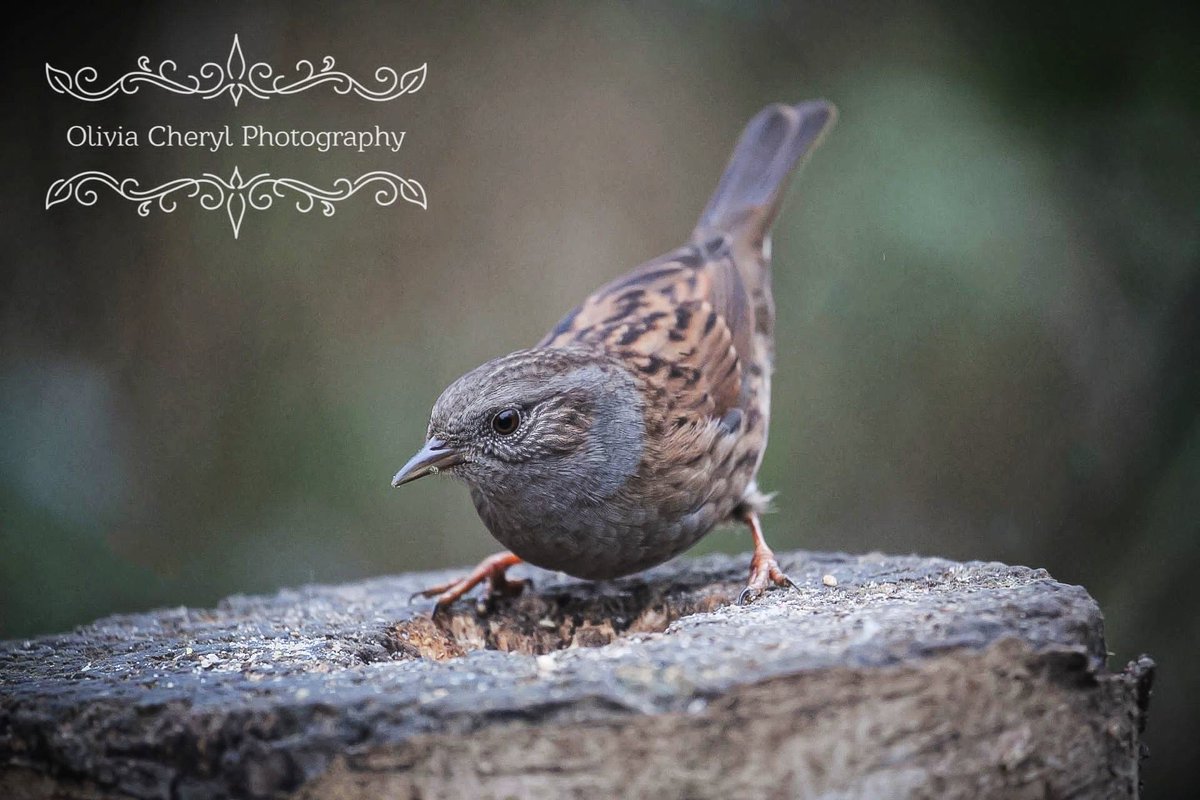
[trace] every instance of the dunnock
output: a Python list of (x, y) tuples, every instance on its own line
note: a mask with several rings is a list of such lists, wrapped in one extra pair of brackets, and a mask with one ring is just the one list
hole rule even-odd
[(686, 550), (718, 524), (736, 521), (749, 525), (754, 545), (749, 581), (739, 601), (755, 598), (772, 585), (792, 585), (764, 540), (758, 517), (768, 501), (754, 481), (766, 446), (774, 346), (769, 233), (794, 167), (818, 142), (837, 116), (834, 106), (821, 100), (793, 106), (770, 105), (749, 122), (687, 245), (634, 269), (591, 295), (535, 346), (485, 363), (449, 385), (434, 405), (424, 447), (393, 478), (394, 487), (442, 471), (466, 481), (478, 513), (493, 536), (511, 550), (486, 559), (467, 577), (422, 591), (442, 609), (485, 580), (490, 592), (516, 591), (523, 583), (506, 579), (505, 570), (521, 561), (587, 579), (615, 578), (655, 566)]

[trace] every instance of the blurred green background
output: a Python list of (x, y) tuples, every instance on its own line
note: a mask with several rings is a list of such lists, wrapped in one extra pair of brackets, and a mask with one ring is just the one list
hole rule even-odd
[[(1149, 728), (1148, 797), (1171, 797), (1190, 786), (1199, 756), (1200, 505), (1200, 53), (1196, 4), (884, 2), (880, 2), (409, 5), (41, 5), (5, 30), (5, 257), (0, 282), (0, 638), (52, 632), (113, 612), (182, 604), (210, 605), (226, 594), (468, 563), (495, 549), (459, 484), (432, 480), (395, 493), (388, 479), (422, 440), (429, 407), (446, 383), (483, 360), (532, 343), (591, 288), (684, 240), (745, 121), (766, 102), (825, 96), (841, 107), (841, 123), (801, 176), (774, 234), (780, 345), (771, 442), (760, 483), (779, 494), (767, 535), (776, 548), (911, 552), (1035, 565), (1088, 588), (1104, 607), (1115, 668), (1144, 650), (1161, 662)], [(429, 79), (421, 93), (379, 105), (319, 88), (284, 100), (203, 101), (149, 89), (93, 106), (50, 92), (42, 64), (119, 76), (142, 55), (175, 59), (186, 72), (224, 58), (237, 32), (247, 59), (282, 68), (327, 55), (364, 81), (383, 63), (404, 70), (429, 62)], [(235, 168), (323, 183), (383, 168), (423, 182), (430, 210), (354, 197), (328, 218), (296, 213), (286, 201), (246, 216), (236, 242), (224, 217), (183, 199), (177, 212), (138, 218), (134, 205), (103, 191), (95, 207), (42, 205), (51, 181), (91, 168), (152, 183)], [(74, 123), (144, 130), (167, 122), (182, 129), (254, 124), (286, 129), (392, 128), (409, 132), (400, 151), (72, 149), (64, 137)], [(745, 551), (743, 533), (720, 532), (696, 550)]]

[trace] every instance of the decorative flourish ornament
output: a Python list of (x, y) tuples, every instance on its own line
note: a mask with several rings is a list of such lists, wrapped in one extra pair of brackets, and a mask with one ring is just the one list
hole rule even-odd
[(235, 35), (225, 66), (209, 61), (200, 68), (199, 75), (191, 74), (181, 75), (174, 60), (163, 60), (154, 71), (147, 55), (137, 60), (138, 69), (127, 73), (107, 86), (100, 85), (97, 71), (92, 67), (84, 67), (73, 73), (45, 64), (46, 76), (52, 90), (89, 102), (104, 101), (119, 92), (131, 95), (137, 93), (144, 83), (179, 95), (198, 95), (207, 100), (228, 94), (236, 107), (244, 93), (260, 99), (294, 94), (328, 83), (339, 94), (354, 94), (379, 103), (419, 91), (425, 82), (427, 63), (399, 75), (392, 67), (381, 66), (373, 73), (378, 87), (373, 89), (344, 72), (336, 70), (332, 56), (324, 56), (319, 71), (309, 60), (300, 60), (295, 66), (296, 76), (276, 75), (273, 67), (261, 61), (248, 66), (240, 46), (239, 37)]
[(80, 205), (91, 206), (99, 200), (96, 185), (106, 187), (124, 199), (136, 202), (138, 215), (148, 217), (153, 204), (164, 213), (172, 213), (177, 207), (176, 196), (198, 199), (204, 211), (225, 210), (232, 227), (234, 238), (238, 238), (243, 217), (247, 208), (261, 211), (271, 208), (276, 198), (285, 198), (289, 192), (296, 194), (296, 209), (305, 214), (320, 206), (323, 216), (332, 216), (336, 211), (334, 203), (347, 199), (371, 184), (375, 184), (374, 200), (380, 206), (388, 206), (401, 199), (425, 209), (427, 205), (425, 190), (419, 182), (384, 171), (369, 172), (355, 179), (341, 178), (334, 181), (332, 189), (324, 189), (293, 178), (275, 178), (264, 172), (244, 180), (236, 166), (229, 180), (207, 172), (198, 178), (181, 178), (143, 190), (136, 179), (130, 178), (120, 180), (104, 172), (90, 171), (55, 181), (46, 194), (46, 209), (73, 198)]

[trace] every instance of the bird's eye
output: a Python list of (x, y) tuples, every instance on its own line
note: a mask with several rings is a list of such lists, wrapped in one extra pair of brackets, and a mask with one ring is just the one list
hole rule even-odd
[(506, 436), (511, 434), (516, 431), (520, 423), (520, 412), (514, 408), (507, 408), (496, 413), (493, 417), (491, 423), (493, 429), (498, 435)]

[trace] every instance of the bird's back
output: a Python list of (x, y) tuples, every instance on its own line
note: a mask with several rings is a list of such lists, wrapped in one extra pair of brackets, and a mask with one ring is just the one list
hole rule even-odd
[(832, 106), (820, 100), (795, 106), (772, 105), (749, 122), (713, 195), (700, 218), (688, 245), (640, 266), (598, 290), (564, 318), (537, 346), (589, 348), (621, 362), (640, 384), (645, 399), (645, 450), (640, 471), (617, 503), (628, 502), (654, 506), (646, 523), (634, 534), (643, 540), (627, 549), (629, 563), (620, 565), (619, 574), (634, 572), (678, 554), (745, 504), (762, 504), (754, 480), (766, 445), (774, 348), (774, 304), (771, 289), (769, 232), (794, 167), (817, 143), (836, 115)]

